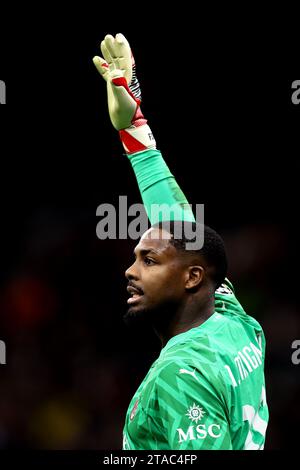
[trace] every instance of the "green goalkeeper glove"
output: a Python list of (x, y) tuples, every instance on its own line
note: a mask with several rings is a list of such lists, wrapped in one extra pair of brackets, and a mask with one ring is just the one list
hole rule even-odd
[(140, 109), (141, 97), (141, 92), (139, 83), (136, 76), (135, 63), (129, 44), (125, 37), (121, 34), (117, 34), (115, 38), (111, 35), (106, 35), (100, 46), (104, 58), (95, 56), (93, 61), (97, 69), (106, 82), (107, 86), (108, 108), (111, 121), (116, 130), (118, 130), (122, 143), (127, 154), (131, 154), (149, 149), (156, 149), (156, 144), (153, 135)]

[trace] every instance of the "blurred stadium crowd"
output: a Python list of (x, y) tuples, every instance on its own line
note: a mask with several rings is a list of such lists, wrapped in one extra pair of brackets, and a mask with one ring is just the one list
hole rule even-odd
[[(127, 297), (124, 271), (131, 261), (134, 241), (99, 241), (95, 235), (96, 218), (86, 210), (57, 212), (43, 208), (34, 213), (28, 222), (22, 250), (11, 264), (11, 269), (2, 276), (0, 287), (0, 339), (5, 340), (7, 351), (7, 365), (0, 365), (0, 449), (29, 448), (60, 449), (120, 449), (122, 441), (122, 429), (126, 410), (132, 395), (160, 350), (159, 342), (152, 332), (129, 329), (122, 322)], [(267, 449), (285, 448), (296, 443), (296, 432), (300, 409), (297, 402), (300, 392), (299, 369), (291, 361), (291, 342), (300, 337), (299, 314), (295, 307), (296, 291), (288, 274), (288, 263), (293, 255), (287, 232), (280, 225), (257, 224), (231, 228), (225, 227), (221, 232), (225, 240), (230, 261), (230, 278), (235, 286), (238, 297), (247, 311), (262, 323), (267, 339), (266, 375), (270, 420), (267, 436)]]
[[(0, 339), (6, 343), (6, 365), (0, 364), (0, 449), (121, 449), (122, 429), (129, 400), (161, 349), (153, 332), (127, 328), (122, 321), (127, 299), (125, 270), (131, 263), (134, 240), (99, 240), (96, 236), (96, 207), (102, 203), (115, 203), (116, 195), (129, 195), (132, 203), (140, 201), (136, 183), (108, 117), (106, 90), (91, 61), (104, 34), (123, 31), (133, 45), (143, 94), (143, 109), (165, 158), (190, 202), (206, 203), (205, 222), (223, 235), (229, 256), (229, 277), (245, 310), (263, 324), (267, 342), (266, 367), (267, 396), (270, 412), (266, 449), (289, 449), (298, 447), (300, 412), (300, 366), (292, 364), (292, 342), (300, 337), (297, 217), (298, 213), (299, 145), (298, 108), (291, 104), (291, 81), (278, 73), (278, 48), (274, 47), (276, 68), (272, 72), (268, 63), (271, 47), (263, 48), (260, 41), (255, 50), (251, 34), (248, 49), (241, 51), (235, 35), (232, 45), (227, 43), (228, 30), (213, 47), (210, 35), (199, 39), (199, 15), (193, 29), (187, 20), (189, 42), (201, 45), (201, 73), (192, 81), (170, 78), (169, 64), (177, 64), (180, 56), (185, 64), (195, 64), (195, 48), (186, 46), (180, 7), (180, 22), (163, 22), (159, 31), (157, 13), (153, 10), (154, 23), (140, 22), (141, 31), (130, 20), (126, 31), (122, 11), (121, 26), (107, 24), (101, 3), (99, 16), (88, 6), (86, 13), (80, 3), (76, 18), (75, 3), (64, 18), (61, 8), (46, 9), (48, 22), (36, 20), (36, 6), (30, 20), (24, 21), (30, 6), (25, 4), (26, 15), (13, 13), (8, 30), (0, 29), (1, 78), (7, 83), (7, 106), (0, 122), (1, 138), (0, 325)], [(168, 64), (161, 52), (164, 40), (168, 46), (170, 37), (176, 46), (168, 49)]]

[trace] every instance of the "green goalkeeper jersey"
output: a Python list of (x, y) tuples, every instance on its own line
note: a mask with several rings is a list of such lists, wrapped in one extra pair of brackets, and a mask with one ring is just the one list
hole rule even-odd
[(266, 401), (264, 372), (265, 338), (260, 324), (245, 312), (235, 296), (232, 285), (227, 279), (215, 293), (215, 313), (201, 325), (171, 338), (151, 367), (132, 399), (127, 412), (123, 437), (123, 450), (187, 450), (191, 449), (216, 450), (263, 450), (268, 419), (268, 409)]

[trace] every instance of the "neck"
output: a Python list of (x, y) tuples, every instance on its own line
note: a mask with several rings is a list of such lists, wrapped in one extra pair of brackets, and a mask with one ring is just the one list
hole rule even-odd
[(214, 295), (204, 300), (201, 300), (193, 298), (189, 299), (184, 304), (179, 306), (174, 315), (174, 308), (169, 309), (173, 312), (170, 316), (165, 310), (159, 317), (159, 319), (153, 326), (155, 332), (160, 339), (163, 348), (171, 338), (179, 334), (187, 331), (204, 323), (214, 312)]

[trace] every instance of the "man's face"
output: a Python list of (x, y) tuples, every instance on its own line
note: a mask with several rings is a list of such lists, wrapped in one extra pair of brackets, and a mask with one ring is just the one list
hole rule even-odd
[(171, 306), (175, 306), (179, 304), (183, 297), (185, 290), (184, 286), (185, 272), (184, 264), (175, 247), (168, 243), (172, 236), (167, 231), (156, 228), (150, 228), (142, 237), (134, 251), (136, 259), (132, 266), (128, 268), (125, 274), (129, 282), (127, 289), (131, 297), (127, 301), (129, 308), (126, 317), (136, 317), (143, 313), (150, 314), (149, 318), (151, 319), (151, 312), (156, 311), (161, 312)]

